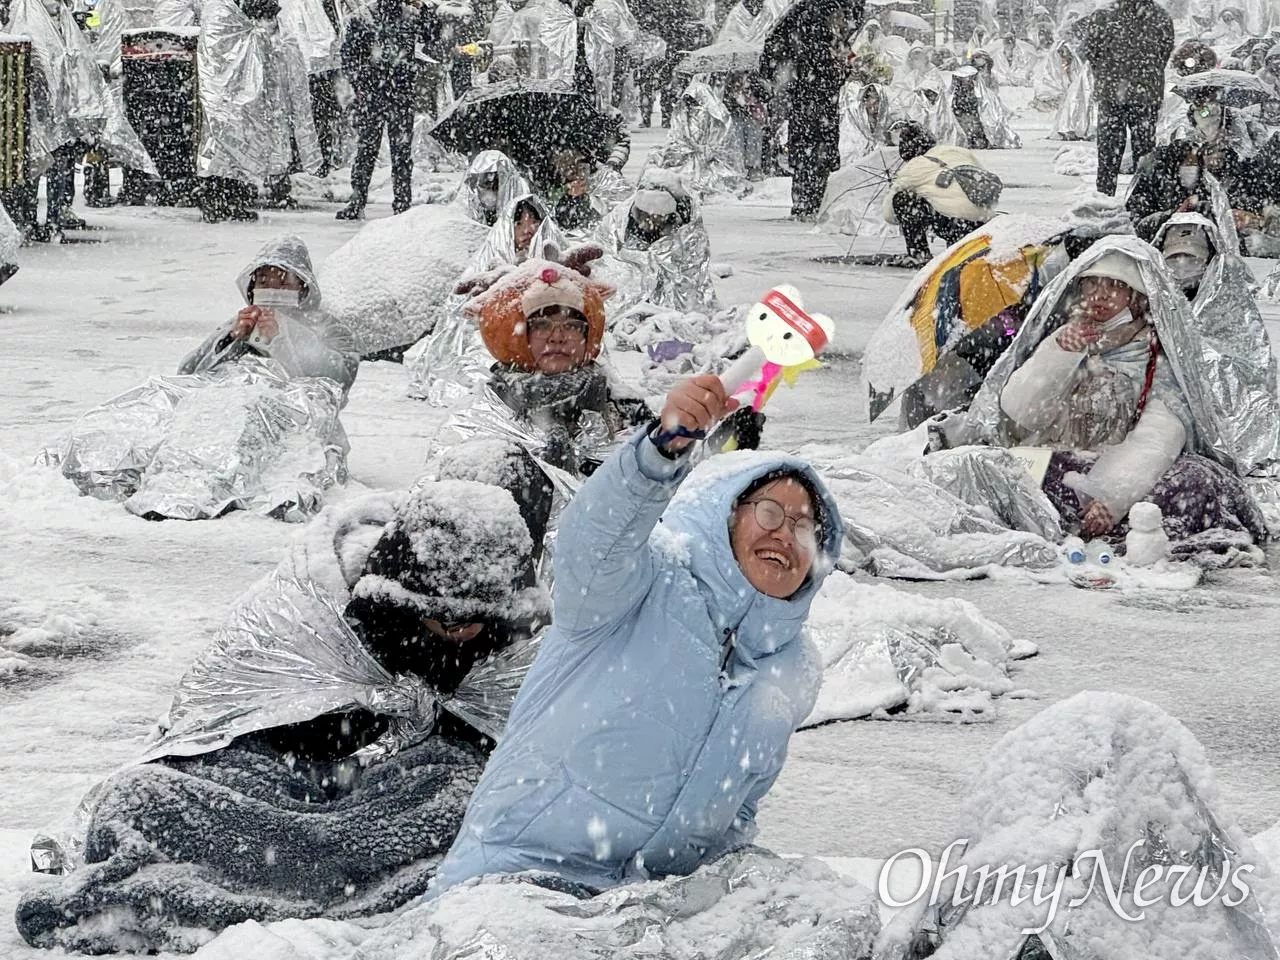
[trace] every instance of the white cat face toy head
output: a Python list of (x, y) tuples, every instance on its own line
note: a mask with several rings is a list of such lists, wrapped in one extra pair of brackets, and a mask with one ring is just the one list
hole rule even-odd
[(793, 285), (780, 285), (769, 292), (748, 311), (746, 326), (749, 343), (761, 349), (767, 361), (783, 366), (792, 366), (811, 360), (827, 346), (833, 333), (834, 324), (830, 317), (819, 314), (809, 314), (804, 311), (800, 293)]

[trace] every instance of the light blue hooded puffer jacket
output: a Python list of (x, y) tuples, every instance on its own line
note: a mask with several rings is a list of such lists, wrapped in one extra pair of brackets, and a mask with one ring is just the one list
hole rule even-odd
[[(807, 463), (776, 453), (734, 453), (710, 459), (673, 501), (689, 465), (661, 457), (642, 431), (589, 479), (564, 514), (557, 543), (554, 622), (515, 703), (506, 731), (472, 798), (459, 835), (438, 872), (432, 894), (480, 874), (540, 871), (600, 889), (647, 876), (689, 873), (702, 863), (753, 838), (756, 807), (783, 767), (790, 735), (809, 713), (821, 684), (821, 662), (802, 629), (812, 600), (838, 554), (843, 533), (836, 504)], [(751, 588), (732, 554), (728, 526), (733, 503), (756, 478), (786, 467), (806, 474), (825, 502), (820, 552), (807, 583), (789, 600), (772, 599)]]

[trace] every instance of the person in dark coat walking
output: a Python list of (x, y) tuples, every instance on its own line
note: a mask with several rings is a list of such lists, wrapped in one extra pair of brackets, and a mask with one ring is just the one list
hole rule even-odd
[(801, 219), (815, 218), (820, 207), (829, 175), (839, 168), (839, 95), (847, 69), (838, 51), (854, 20), (861, 17), (861, 0), (813, 0), (795, 13), (794, 26), (780, 24), (767, 41), (761, 68), (767, 73), (775, 73), (785, 62), (793, 63), (795, 71), (788, 124), (788, 150), (793, 174), (792, 191), (792, 216)]
[(429, 40), (429, 21), (419, 2), (406, 3), (401, 0), (375, 0), (349, 21), (341, 49), (341, 64), (355, 94), (355, 123), (359, 143), (352, 169), (352, 196), (349, 204), (336, 215), (338, 219), (350, 220), (363, 218), (370, 183), (385, 128), (391, 154), (393, 185), (393, 212), (397, 214), (407, 211), (412, 201), (412, 168), (413, 102), (416, 78), (415, 47), (418, 42)]
[(1081, 41), (1079, 55), (1092, 69), (1098, 106), (1098, 167), (1096, 185), (1099, 192), (1114, 197), (1127, 133), (1135, 163), (1155, 147), (1155, 128), (1164, 92), (1164, 70), (1174, 49), (1174, 30), (1171, 16), (1153, 0), (1118, 0), (1114, 5), (1103, 8), (1080, 20), (1073, 31)]

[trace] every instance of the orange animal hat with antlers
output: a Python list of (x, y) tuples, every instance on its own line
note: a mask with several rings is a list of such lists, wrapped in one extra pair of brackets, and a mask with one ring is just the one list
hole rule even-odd
[(604, 301), (615, 292), (613, 287), (590, 279), (565, 266), (543, 260), (529, 260), (467, 303), (463, 312), (477, 321), (484, 342), (491, 355), (501, 364), (528, 372), (535, 370), (535, 361), (528, 342), (526, 321), (529, 316), (548, 307), (558, 306), (570, 308), (580, 313), (588, 322), (586, 353), (587, 360), (593, 360), (599, 355), (606, 321)]

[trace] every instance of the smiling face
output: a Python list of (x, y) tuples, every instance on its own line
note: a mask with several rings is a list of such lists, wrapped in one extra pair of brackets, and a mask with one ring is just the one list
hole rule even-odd
[(478, 622), (453, 624), (455, 623), (446, 624), (434, 619), (427, 618), (424, 622), (428, 631), (436, 638), (460, 644), (473, 640), (480, 635), (484, 628), (484, 624)]
[[(730, 524), (730, 540), (734, 556), (748, 582), (758, 591), (768, 596), (783, 599), (791, 596), (803, 585), (812, 567), (816, 551), (817, 536), (812, 527), (815, 520), (813, 502), (806, 488), (795, 479), (784, 477), (753, 491), (735, 505)], [(783, 512), (781, 522), (774, 530), (766, 529), (778, 519), (778, 508)]]

